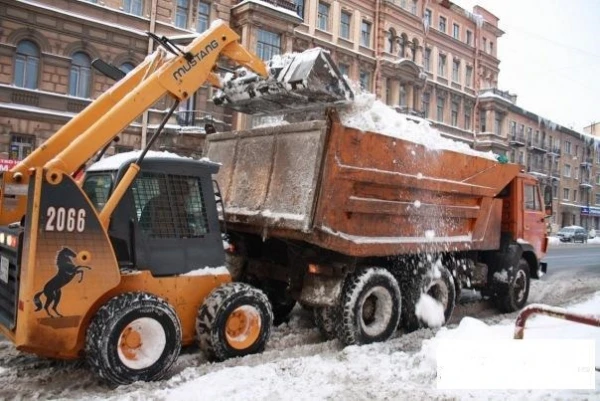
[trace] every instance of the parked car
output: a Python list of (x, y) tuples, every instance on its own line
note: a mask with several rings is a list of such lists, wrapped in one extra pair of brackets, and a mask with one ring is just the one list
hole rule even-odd
[(583, 227), (577, 226), (568, 226), (562, 228), (558, 231), (557, 235), (561, 242), (579, 242), (583, 243), (587, 242), (588, 238), (588, 233)]
[(596, 230), (593, 228), (589, 230), (588, 237), (590, 239), (594, 239), (596, 236)]

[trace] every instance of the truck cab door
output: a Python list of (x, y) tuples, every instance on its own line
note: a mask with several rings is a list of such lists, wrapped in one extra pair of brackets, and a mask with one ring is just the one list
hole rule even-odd
[(523, 198), (523, 225), (522, 238), (534, 247), (537, 257), (541, 258), (544, 254), (546, 250), (546, 224), (545, 213), (542, 201), (539, 185), (533, 181), (522, 180)]

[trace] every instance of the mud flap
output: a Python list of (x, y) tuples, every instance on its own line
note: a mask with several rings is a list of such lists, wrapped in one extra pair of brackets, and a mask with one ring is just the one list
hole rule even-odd
[(305, 276), (302, 291), (299, 302), (312, 306), (337, 306), (339, 302), (343, 282), (343, 278), (339, 277), (333, 277), (320, 275), (309, 274)]
[(268, 63), (269, 76), (266, 80), (243, 68), (239, 69), (222, 82), (223, 87), (216, 94), (213, 98), (213, 103), (247, 114), (269, 114), (318, 108), (323, 108), (327, 106), (353, 99), (353, 92), (340, 71), (332, 59), (328, 51), (319, 48), (315, 48), (299, 53), (277, 56)]

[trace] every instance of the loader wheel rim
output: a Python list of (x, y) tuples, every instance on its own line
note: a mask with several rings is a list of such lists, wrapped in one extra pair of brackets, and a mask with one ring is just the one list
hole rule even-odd
[(525, 272), (523, 270), (519, 270), (516, 275), (515, 277), (514, 284), (514, 289), (517, 303), (519, 303), (523, 302), (525, 296), (526, 290), (526, 281), (527, 281)]
[(227, 343), (233, 348), (237, 350), (243, 350), (248, 348), (254, 344), (260, 338), (261, 324), (260, 312), (255, 307), (246, 305), (234, 309), (228, 317), (226, 322), (225, 333)]
[(166, 334), (164, 328), (159, 322), (152, 318), (144, 317), (135, 320), (129, 323), (122, 331), (119, 337), (118, 346), (118, 355), (120, 360), (126, 367), (136, 370), (148, 368), (157, 362), (160, 358), (166, 346)]
[(359, 316), (361, 325), (364, 332), (370, 336), (377, 336), (386, 330), (392, 317), (393, 301), (392, 297), (386, 288), (379, 286), (375, 286), (365, 293), (362, 298), (363, 300), (360, 306), (360, 312)]

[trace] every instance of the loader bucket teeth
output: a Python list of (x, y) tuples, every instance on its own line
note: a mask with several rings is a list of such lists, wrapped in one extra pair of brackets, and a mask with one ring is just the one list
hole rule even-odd
[(352, 100), (354, 95), (350, 87), (331, 58), (329, 52), (319, 48), (314, 48), (301, 53), (278, 56), (268, 63), (269, 77), (265, 79), (243, 68), (237, 70), (235, 76), (230, 76), (225, 79), (222, 87), (213, 98), (214, 103), (247, 114), (270, 114), (324, 107)]

